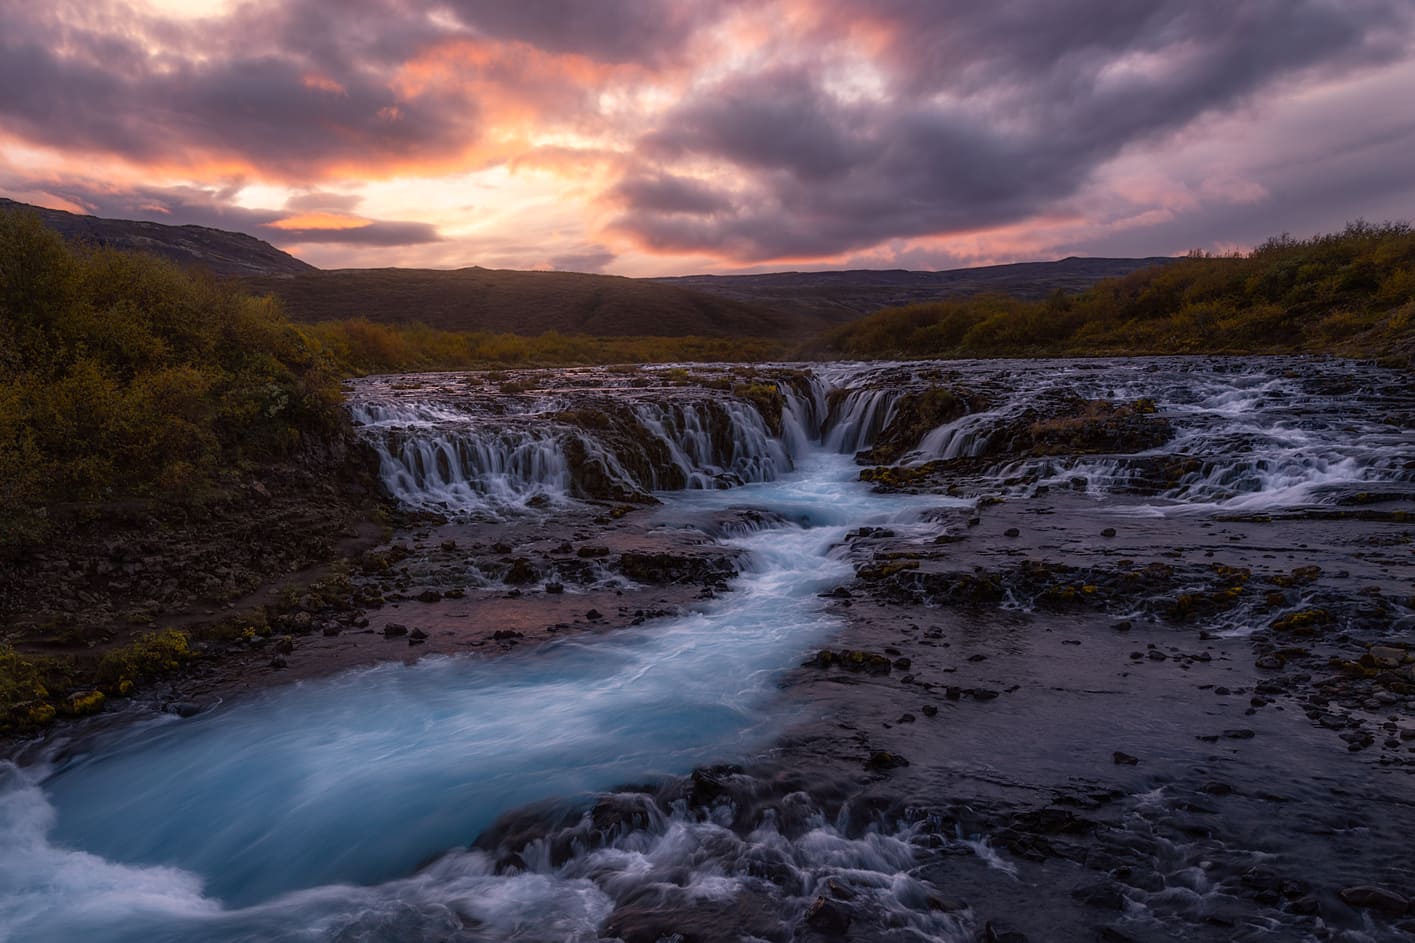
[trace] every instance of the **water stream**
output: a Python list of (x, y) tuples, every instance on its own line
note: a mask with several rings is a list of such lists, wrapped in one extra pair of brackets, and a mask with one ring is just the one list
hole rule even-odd
[[(763, 529), (720, 539), (744, 552), (745, 568), (730, 592), (689, 614), (610, 634), (552, 641), (512, 658), (434, 657), (285, 686), (189, 719), (153, 717), (25, 769), (0, 762), (0, 942), (221, 940), (595, 940), (616, 907), (653, 887), (663, 900), (732, 900), (752, 887), (747, 872), (703, 861), (745, 860), (773, 848), (809, 900), (815, 869), (845, 869), (883, 901), (916, 939), (958, 937), (964, 924), (926, 903), (905, 833), (848, 837), (823, 817), (789, 837), (766, 822), (747, 840), (702, 816), (657, 821), (651, 835), (561, 857), (533, 844), (513, 869), (469, 845), (506, 812), (550, 800), (584, 812), (601, 790), (682, 775), (699, 766), (759, 756), (793, 720), (778, 691), (783, 675), (841, 628), (818, 594), (853, 577), (843, 537), (862, 525), (888, 525), (907, 536), (930, 508), (970, 506), (972, 501), (938, 495), (879, 495), (859, 480), (852, 453), (870, 445), (896, 414), (905, 367), (831, 368), (781, 384), (781, 417), (708, 390), (641, 390), (591, 372), (563, 387), (495, 397), (456, 377), (374, 379), (354, 390), (350, 408), (378, 450), (388, 490), (408, 506), (492, 518), (595, 497), (620, 500), (656, 493), (663, 524), (689, 526), (707, 511), (745, 505), (770, 511)], [(993, 406), (926, 432), (903, 464), (988, 455), (996, 430), (1025, 420), (1060, 386), (1081, 397), (1155, 398), (1177, 432), (1150, 455), (1199, 457), (1164, 487), (1118, 503), (1119, 514), (1165, 516), (1324, 505), (1357, 488), (1403, 494), (1413, 474), (1410, 435), (1380, 413), (1410, 404), (1356, 400), (1345, 412), (1276, 367), (1234, 372), (1179, 363), (1158, 372), (1148, 364), (1050, 367), (1023, 375), (1014, 367), (955, 367), (949, 379), (991, 391)], [(997, 455), (996, 487), (1019, 495), (1061, 484), (1102, 499), (1133, 489), (1137, 463), (1130, 457), (1013, 458)], [(607, 419), (590, 425), (570, 412), (599, 402)]]

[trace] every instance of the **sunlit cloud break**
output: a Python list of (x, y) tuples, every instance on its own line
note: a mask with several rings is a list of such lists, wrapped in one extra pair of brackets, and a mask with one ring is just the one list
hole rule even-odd
[(1415, 197), (1408, 156), (1415, 148), (1408, 89), (1415, 86), (1415, 14), (1406, 0), (1076, 0), (1064, 2), (773, 0), (769, 2), (449, 0), (306, 0), (205, 3), (59, 0), (0, 8), (0, 193), (60, 209), (248, 231), (323, 266), (407, 265), (560, 268), (643, 274), (853, 266), (929, 268), (1075, 254), (1153, 255), (1251, 244), (1275, 232), (1312, 233), (1357, 218), (1410, 218)]

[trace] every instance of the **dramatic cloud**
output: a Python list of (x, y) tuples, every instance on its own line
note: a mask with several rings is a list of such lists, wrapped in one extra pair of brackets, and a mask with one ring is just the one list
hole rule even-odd
[[(878, 68), (887, 76), (875, 96), (853, 97), (831, 90), (829, 71), (809, 65), (739, 72), (698, 90), (639, 141), (640, 157), (669, 167), (693, 157), (735, 181), (737, 196), (729, 209), (720, 198), (691, 218), (636, 176), (619, 187), (627, 209), (617, 225), (648, 244), (682, 250), (721, 250), (746, 263), (766, 258), (829, 256), (889, 239), (998, 226), (1048, 211), (1127, 147), (1181, 129), (1206, 113), (1245, 104), (1252, 95), (1316, 70), (1334, 71), (1391, 58), (1404, 50), (1393, 38), (1409, 35), (1409, 16), (1395, 3), (1195, 3), (1190, 0), (1143, 4), (1098, 0), (1069, 4), (1029, 4), (902, 2), (868, 4), (869, 16), (855, 16), (883, 36)], [(839, 3), (819, 11), (824, 21), (850, 22), (856, 7)]]
[(0, 5), (0, 191), (68, 209), (244, 230), (329, 264), (518, 265), (643, 273), (853, 264), (930, 266), (1056, 254), (1153, 254), (1250, 243), (1275, 230), (1335, 229), (1354, 215), (1413, 216), (1408, 154), (1415, 138), (1407, 91), (1415, 77), (1415, 10), (1407, 0), (766, 0), (754, 4), (687, 0), (234, 0), (205, 14), (169, 18), (142, 0), (52, 0)]

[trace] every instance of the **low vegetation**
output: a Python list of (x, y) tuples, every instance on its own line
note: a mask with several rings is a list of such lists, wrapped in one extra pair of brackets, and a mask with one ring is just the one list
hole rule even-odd
[(149, 497), (175, 503), (194, 497), (249, 467), (288, 456), (308, 433), (327, 429), (340, 421), (339, 376), (316, 344), (288, 323), (271, 301), (249, 297), (228, 285), (186, 271), (157, 257), (105, 249), (73, 249), (29, 214), (0, 213), (0, 549), (46, 536), (53, 511)]
[(317, 341), (347, 375), (437, 370), (475, 369), (514, 366), (564, 366), (627, 363), (712, 362), (722, 361), (755, 362), (779, 359), (790, 351), (781, 341), (751, 337), (648, 336), (614, 337), (567, 335), (552, 331), (533, 336), (504, 333), (446, 331), (419, 325), (392, 325), (362, 320), (325, 322), (302, 328), (307, 336)]
[(1200, 254), (1103, 282), (1079, 294), (1056, 294), (1040, 302), (993, 295), (884, 310), (827, 333), (811, 351), (815, 356), (940, 358), (1183, 353), (1331, 353), (1408, 364), (1415, 355), (1415, 231), (1407, 224), (1370, 225), (1358, 221), (1339, 233), (1306, 239), (1274, 238), (1247, 255), (1211, 256)]

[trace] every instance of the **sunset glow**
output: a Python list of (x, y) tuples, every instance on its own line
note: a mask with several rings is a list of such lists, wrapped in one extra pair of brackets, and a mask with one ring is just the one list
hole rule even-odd
[(1281, 230), (1302, 234), (1339, 227), (1351, 218), (1404, 219), (1415, 215), (1414, 128), (1407, 91), (1415, 86), (1414, 17), (1404, 0), (1004, 4), (974, 2), (775, 0), (763, 4), (461, 0), (431, 5), (392, 0), (221, 3), (180, 0), (69, 2), (10, 5), (0, 24), (0, 194), (58, 209), (247, 231), (322, 267), (383, 266), (562, 268), (636, 275), (842, 267), (931, 268), (1071, 255), (1142, 256), (1251, 245)]

